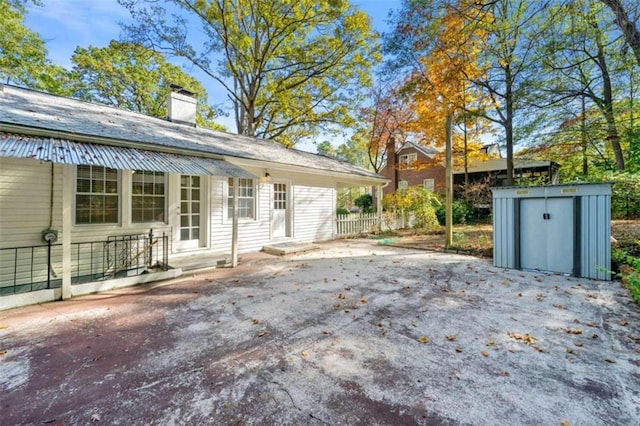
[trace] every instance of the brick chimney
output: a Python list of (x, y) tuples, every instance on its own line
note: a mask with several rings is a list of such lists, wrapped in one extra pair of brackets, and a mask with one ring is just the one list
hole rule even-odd
[(188, 91), (177, 85), (171, 85), (171, 91), (168, 97), (168, 117), (169, 121), (194, 127), (196, 126), (196, 115), (197, 101), (194, 97), (193, 93)]
[(386, 166), (384, 170), (384, 176), (391, 180), (390, 184), (386, 186), (384, 190), (385, 194), (390, 193), (394, 193), (397, 188), (398, 183), (397, 180), (397, 161), (396, 146), (396, 142), (394, 137), (390, 137), (387, 142), (386, 151)]

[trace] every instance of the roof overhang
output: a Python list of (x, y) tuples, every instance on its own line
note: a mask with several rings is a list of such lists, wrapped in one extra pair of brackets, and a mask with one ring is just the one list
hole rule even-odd
[(122, 170), (141, 170), (194, 175), (208, 175), (226, 177), (255, 178), (252, 174), (239, 167), (221, 159), (207, 158), (203, 157), (110, 145), (74, 142), (69, 140), (49, 137), (33, 137), (2, 133), (0, 137), (0, 157), (31, 159), (55, 163), (81, 165), (97, 165)]

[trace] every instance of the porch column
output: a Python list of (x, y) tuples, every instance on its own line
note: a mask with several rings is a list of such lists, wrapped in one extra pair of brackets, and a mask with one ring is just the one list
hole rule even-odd
[(235, 268), (238, 262), (238, 194), (239, 178), (235, 177), (233, 179), (233, 194), (232, 203), (233, 207), (232, 222), (232, 246), (231, 244), (232, 267)]
[(62, 165), (62, 177), (63, 181), (62, 188), (62, 230), (61, 234), (62, 252), (62, 276), (61, 295), (62, 299), (67, 299), (71, 298), (71, 276), (72, 264), (71, 260), (72, 256), (71, 243), (71, 230), (73, 222), (72, 219), (73, 218), (72, 209), (74, 204), (72, 198), (73, 191), (70, 189), (75, 187), (73, 180), (74, 176), (74, 167), (70, 165)]
[(382, 206), (383, 190), (383, 186), (381, 185), (377, 185), (376, 188), (377, 192), (376, 203), (376, 207), (378, 226), (380, 232), (382, 232), (382, 212), (383, 208)]

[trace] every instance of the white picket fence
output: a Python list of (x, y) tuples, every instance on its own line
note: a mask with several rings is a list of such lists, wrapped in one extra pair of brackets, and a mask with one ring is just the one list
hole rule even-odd
[(336, 233), (337, 237), (345, 237), (356, 236), (369, 233), (379, 229), (379, 222), (377, 213), (362, 213), (358, 214), (347, 214), (337, 215), (336, 224)]
[(382, 223), (380, 223), (377, 213), (355, 214), (349, 214), (337, 215), (336, 220), (336, 237), (338, 238), (358, 236), (378, 231), (389, 231), (414, 227), (415, 222), (415, 218), (412, 212), (408, 215), (394, 214), (385, 211), (382, 215)]

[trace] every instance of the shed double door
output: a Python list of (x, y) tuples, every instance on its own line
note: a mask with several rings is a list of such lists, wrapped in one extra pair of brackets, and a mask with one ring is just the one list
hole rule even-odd
[(574, 246), (575, 242), (574, 223), (574, 203), (573, 198), (535, 198), (527, 199), (520, 199), (519, 213), (520, 243), (520, 268), (547, 271), (570, 274), (574, 274)]

